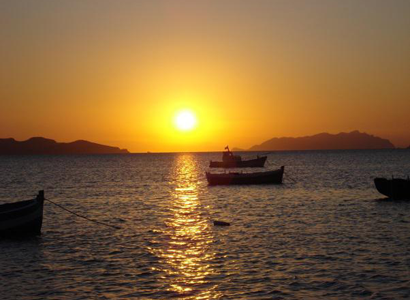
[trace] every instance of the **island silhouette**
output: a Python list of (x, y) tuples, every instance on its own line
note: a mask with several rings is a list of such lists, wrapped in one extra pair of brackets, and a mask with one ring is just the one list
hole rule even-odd
[(294, 138), (295, 137), (289, 137), (273, 138), (264, 142), (259, 145), (252, 146), (248, 151), (288, 150), (335, 150), (358, 149), (391, 149), (396, 147), (388, 140), (356, 130), (348, 133), (343, 132), (336, 134), (322, 133), (314, 135)]
[(83, 140), (79, 140), (68, 143), (59, 143), (54, 140), (41, 137), (34, 137), (24, 141), (17, 141), (12, 138), (0, 139), (0, 155), (61, 155), (84, 154), (124, 154), (129, 153), (128, 150), (110, 146), (103, 145)]
[[(337, 134), (321, 133), (312, 136), (296, 137), (283, 137), (270, 139), (258, 145), (255, 145), (248, 149), (233, 148), (233, 151), (260, 151), (283, 150), (336, 150), (359, 149), (392, 149), (396, 147), (388, 140), (356, 130), (348, 133), (341, 132)], [(85, 154), (126, 154), (130, 152), (126, 149), (122, 149), (118, 147), (99, 144), (84, 140), (79, 140), (67, 143), (61, 143), (54, 140), (42, 137), (33, 137), (24, 141), (18, 141), (13, 138), (6, 138), (0, 139), (0, 155), (45, 155), (49, 154), (54, 155)]]

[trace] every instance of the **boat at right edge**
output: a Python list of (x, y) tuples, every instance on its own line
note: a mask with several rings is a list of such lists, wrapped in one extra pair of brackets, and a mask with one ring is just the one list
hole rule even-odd
[(398, 179), (375, 178), (374, 181), (377, 190), (382, 194), (392, 199), (397, 200), (410, 200), (410, 179)]

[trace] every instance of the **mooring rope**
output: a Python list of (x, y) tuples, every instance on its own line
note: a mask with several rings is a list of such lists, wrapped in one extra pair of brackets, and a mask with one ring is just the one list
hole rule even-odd
[(87, 220), (95, 223), (109, 227), (116, 229), (121, 229), (121, 227), (117, 226), (116, 226), (102, 222), (94, 220), (91, 219), (85, 216), (80, 215), (68, 209), (67, 209), (61, 205), (54, 202), (48, 199), (43, 199), (64, 210), (76, 216)]

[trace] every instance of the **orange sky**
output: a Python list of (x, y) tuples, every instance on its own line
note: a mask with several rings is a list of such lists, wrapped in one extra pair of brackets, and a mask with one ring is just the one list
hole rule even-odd
[[(261, 0), (199, 1), (148, 0), (144, 1), (41, 1), (9, 1), (0, 3), (0, 62), (0, 138), (11, 137), (21, 140), (34, 136), (42, 136), (61, 141), (83, 139), (128, 149), (133, 152), (160, 151), (193, 151), (222, 150), (226, 146), (248, 148), (273, 137), (310, 135), (322, 132), (334, 133), (358, 130), (388, 138), (397, 146), (410, 146), (410, 1), (338, 1), (334, 0), (288, 1)], [(174, 114), (182, 109), (191, 109), (199, 119), (194, 131), (180, 132), (173, 125)]]

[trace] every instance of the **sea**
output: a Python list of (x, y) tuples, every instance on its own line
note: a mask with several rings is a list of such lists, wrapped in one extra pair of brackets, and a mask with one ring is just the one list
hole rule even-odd
[[(376, 191), (373, 181), (374, 177), (405, 178), (410, 174), (410, 150), (394, 149), (390, 150), (324, 151), (290, 151), (262, 153), (242, 153), (243, 159), (264, 155), (269, 156), (264, 170), (273, 170), (285, 165), (284, 183), (280, 185), (208, 186), (205, 175), (211, 160), (221, 160), (221, 153), (156, 153), (112, 155), (54, 156), (0, 156), (0, 204), (34, 198), (39, 190), (44, 190), (46, 198), (41, 236), (27, 239), (0, 239), (0, 299), (410, 299), (410, 201), (391, 201)], [(229, 222), (230, 226), (214, 226), (214, 220)], [(237, 172), (258, 171), (241, 169)]]

